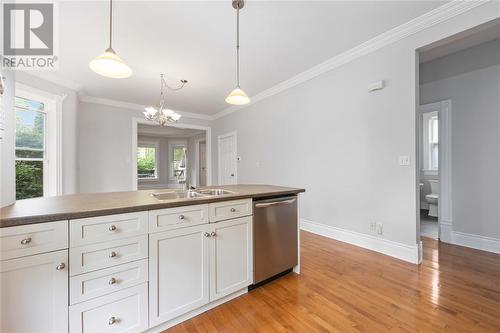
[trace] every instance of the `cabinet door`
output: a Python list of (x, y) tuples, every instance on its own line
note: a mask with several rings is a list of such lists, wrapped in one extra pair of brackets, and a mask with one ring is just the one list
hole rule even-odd
[(60, 251), (14, 259), (0, 262), (1, 310), (1, 318), (0, 331), (12, 333), (49, 332), (68, 332), (68, 254), (67, 250)]
[(150, 234), (150, 262), (149, 267), (150, 287), (149, 291), (150, 313), (150, 327), (154, 326), (181, 315), (208, 303), (209, 299), (209, 239), (210, 225), (202, 225), (158, 233)]
[(211, 237), (211, 278), (210, 301), (216, 300), (246, 287), (251, 284), (253, 279), (252, 264), (252, 216), (239, 218), (225, 221), (212, 224), (215, 233)]

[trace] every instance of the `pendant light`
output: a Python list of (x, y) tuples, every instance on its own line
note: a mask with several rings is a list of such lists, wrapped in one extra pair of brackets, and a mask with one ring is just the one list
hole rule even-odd
[(235, 89), (226, 97), (225, 101), (230, 104), (237, 105), (242, 105), (250, 103), (250, 98), (246, 94), (240, 87), (240, 71), (239, 48), (239, 12), (244, 6), (244, 0), (232, 0), (232, 6), (236, 9), (237, 21), (237, 28), (236, 51), (237, 75), (237, 85)]
[(112, 0), (110, 0), (109, 32), (109, 47), (105, 51), (105, 52), (94, 59), (89, 63), (89, 67), (95, 72), (100, 75), (110, 78), (129, 78), (132, 74), (132, 70), (115, 52), (112, 47)]

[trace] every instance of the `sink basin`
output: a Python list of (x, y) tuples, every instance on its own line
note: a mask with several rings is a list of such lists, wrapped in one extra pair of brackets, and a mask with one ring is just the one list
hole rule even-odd
[(203, 190), (198, 190), (198, 193), (200, 193), (204, 195), (213, 196), (218, 196), (234, 194), (236, 193), (234, 192), (222, 189), (205, 189)]
[(197, 198), (206, 196), (204, 194), (193, 191), (170, 191), (168, 192), (163, 192), (153, 193), (152, 196), (159, 200), (168, 200), (186, 198)]

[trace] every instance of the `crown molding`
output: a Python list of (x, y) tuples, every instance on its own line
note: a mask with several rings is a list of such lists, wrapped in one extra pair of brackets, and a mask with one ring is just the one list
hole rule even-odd
[[(97, 97), (81, 94), (79, 94), (79, 100), (82, 102), (109, 106), (121, 108), (131, 109), (133, 110), (144, 111), (144, 108), (148, 106), (132, 103), (126, 102), (104, 98)], [(206, 120), (210, 120), (208, 121), (214, 120), (214, 116), (175, 110), (174, 111), (184, 117), (188, 118)]]
[(339, 54), (319, 64), (251, 97), (251, 102), (243, 106), (232, 106), (222, 110), (213, 116), (214, 120), (220, 118), (247, 107), (260, 101), (303, 83), (352, 61), (419, 32), (491, 1), (493, 0), (453, 0), (445, 4), (409, 21), (383, 33), (345, 52)]

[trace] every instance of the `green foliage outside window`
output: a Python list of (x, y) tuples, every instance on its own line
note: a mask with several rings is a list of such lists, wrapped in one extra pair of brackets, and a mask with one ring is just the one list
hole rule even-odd
[(137, 152), (137, 162), (138, 178), (156, 178), (156, 148), (150, 147), (138, 147)]
[(16, 173), (16, 200), (26, 199), (30, 198), (41, 197), (43, 196), (43, 161), (15, 161)]

